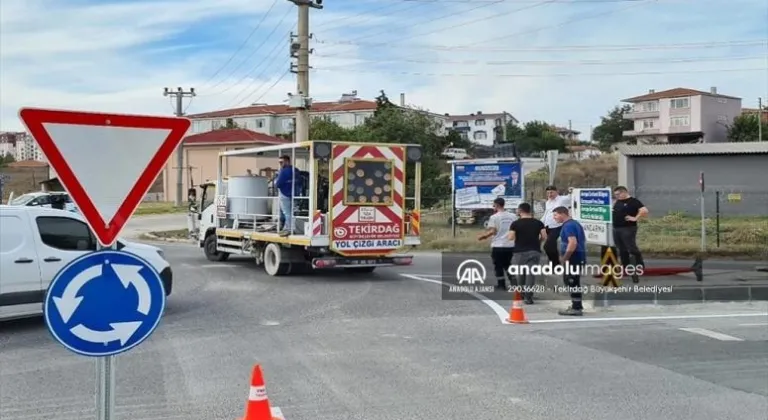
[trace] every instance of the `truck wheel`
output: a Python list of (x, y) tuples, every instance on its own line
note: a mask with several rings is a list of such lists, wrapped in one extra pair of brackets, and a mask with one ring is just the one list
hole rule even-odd
[(368, 267), (348, 267), (344, 268), (344, 271), (351, 273), (372, 273), (376, 268), (375, 266), (372, 266)]
[(486, 228), (487, 230), (490, 217), (488, 216), (484, 216), (480, 219), (477, 219), (481, 221), (481, 225), (485, 230)]
[(229, 256), (229, 253), (217, 251), (216, 236), (215, 234), (211, 234), (205, 238), (203, 249), (206, 257), (209, 261), (220, 262), (227, 260)]
[(282, 248), (277, 244), (271, 243), (266, 246), (264, 253), (264, 268), (268, 275), (273, 276), (280, 276), (288, 274), (290, 272), (291, 264), (282, 262), (283, 256)]

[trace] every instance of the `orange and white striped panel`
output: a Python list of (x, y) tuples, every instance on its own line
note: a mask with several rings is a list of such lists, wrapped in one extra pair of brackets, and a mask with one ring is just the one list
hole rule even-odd
[(420, 212), (417, 210), (413, 210), (410, 214), (410, 234), (414, 236), (420, 236)]
[[(391, 253), (403, 246), (403, 240), (405, 181), (405, 151), (403, 146), (377, 146), (362, 144), (335, 144), (332, 150), (331, 224), (329, 231), (331, 238), (331, 248), (343, 255), (370, 255)], [(346, 159), (370, 159), (387, 159), (392, 165), (393, 170), (392, 189), (392, 202), (388, 205), (344, 204)]]
[(322, 232), (323, 224), (323, 218), (322, 213), (320, 210), (316, 210), (313, 217), (313, 222), (312, 226), (313, 231), (312, 236), (320, 236), (324, 233)]

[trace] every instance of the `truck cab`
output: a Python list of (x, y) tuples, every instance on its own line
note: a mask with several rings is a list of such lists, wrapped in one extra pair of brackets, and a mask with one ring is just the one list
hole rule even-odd
[[(249, 255), (271, 275), (284, 275), (304, 269), (342, 268), (354, 272), (373, 272), (377, 266), (410, 265), (412, 257), (401, 252), (420, 243), (420, 202), (421, 146), (415, 145), (317, 141), (221, 152), (219, 156), (219, 171), (213, 203), (201, 212), (198, 230), (198, 243), (210, 261), (224, 261), (231, 255)], [(267, 167), (287, 155), (292, 166), (299, 170), (294, 172), (293, 186), (300, 185), (289, 199), (292, 221), (287, 228), (283, 222), (284, 207), (270, 179), (258, 176), (224, 177), (224, 159), (249, 159), (248, 167)]]
[[(59, 271), (73, 260), (85, 254), (97, 250), (97, 240), (80, 214), (66, 211), (35, 206), (18, 206), (0, 205), (0, 288), (0, 320), (38, 315), (42, 313), (44, 297), (48, 287)], [(137, 255), (145, 259), (160, 273), (166, 294), (170, 295), (172, 288), (172, 273), (170, 265), (165, 259), (161, 250), (153, 246), (129, 242), (123, 239), (118, 239), (117, 248)]]

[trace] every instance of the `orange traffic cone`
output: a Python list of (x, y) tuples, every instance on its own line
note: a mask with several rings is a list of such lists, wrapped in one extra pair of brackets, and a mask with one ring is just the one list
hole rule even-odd
[(519, 291), (516, 291), (514, 297), (507, 322), (515, 324), (527, 324), (528, 322), (523, 306), (523, 302), (521, 294)]
[(253, 369), (252, 377), (248, 400), (246, 404), (245, 415), (239, 420), (283, 420), (277, 417), (273, 417), (271, 408), (267, 394), (262, 372), (260, 365), (256, 364)]

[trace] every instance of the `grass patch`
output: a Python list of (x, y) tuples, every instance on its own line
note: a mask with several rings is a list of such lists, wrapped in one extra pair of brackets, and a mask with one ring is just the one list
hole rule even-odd
[[(679, 214), (671, 214), (666, 216), (645, 221), (639, 225), (638, 244), (643, 252), (650, 257), (666, 258), (691, 257), (701, 254), (701, 219), (686, 217)], [(707, 252), (703, 255), (713, 257), (724, 257), (736, 259), (761, 259), (768, 258), (768, 219), (764, 217), (722, 218), (720, 224), (720, 247), (716, 246), (717, 227), (714, 219), (705, 219)], [(457, 226), (456, 237), (453, 237), (451, 228), (448, 224), (449, 212), (434, 211), (422, 216), (422, 244), (418, 249), (444, 251), (488, 251), (490, 246), (488, 241), (478, 242), (476, 237), (483, 229), (473, 226)], [(600, 247), (590, 247), (592, 252), (598, 252)]]
[(184, 213), (188, 211), (188, 206), (176, 206), (171, 202), (145, 202), (139, 206), (134, 214), (138, 216), (145, 215), (174, 214), (172, 213)]

